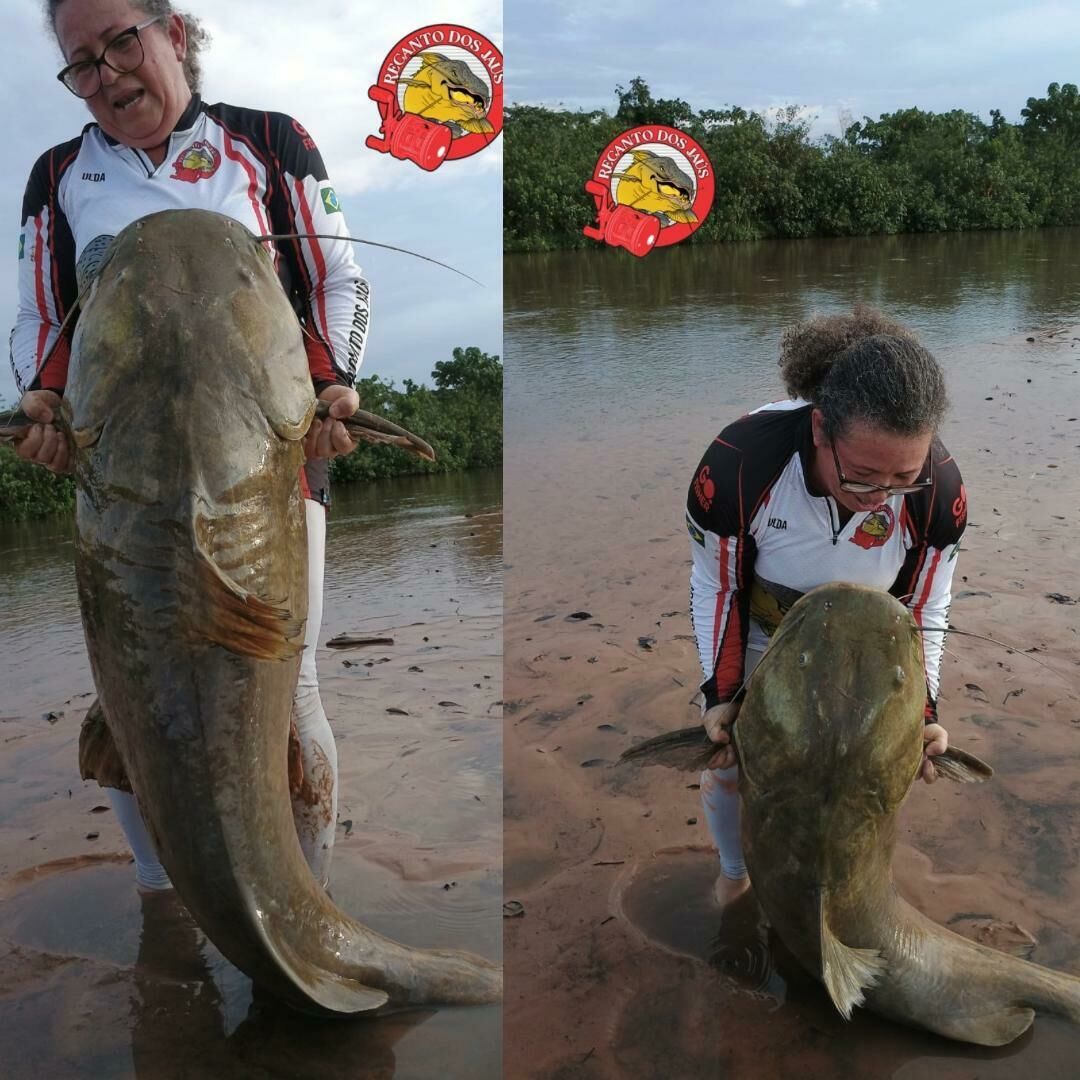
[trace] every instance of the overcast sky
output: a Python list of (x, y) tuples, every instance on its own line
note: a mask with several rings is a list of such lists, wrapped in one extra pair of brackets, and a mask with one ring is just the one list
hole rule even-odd
[(656, 97), (681, 97), (697, 109), (736, 105), (762, 112), (786, 104), (805, 106), (816, 119), (814, 134), (838, 133), (841, 114), (860, 119), (911, 106), (937, 111), (961, 108), (986, 117), (994, 107), (1015, 121), (1029, 96), (1043, 96), (1049, 83), (1079, 81), (1080, 3), (1035, 3), (1001, 0), (756, 0), (749, 2), (562, 0), (525, 4), (506, 0), (507, 102), (615, 110), (614, 88), (641, 74)]
[[(448, 162), (433, 174), (365, 147), (364, 138), (378, 130), (378, 113), (366, 95), (388, 50), (408, 32), (446, 19), (447, 5), (421, 0), (399, 5), (362, 2), (297, 3), (293, 0), (232, 0), (227, 4), (192, 0), (177, 5), (200, 17), (214, 38), (204, 60), (203, 99), (286, 112), (301, 120), (319, 145), (353, 235), (406, 247), (457, 266), (485, 284), (484, 290), (442, 269), (399, 254), (359, 246), (358, 258), (372, 285), (372, 329), (362, 373), (427, 382), (435, 361), (449, 358), (453, 346), (477, 345), (501, 356), (501, 189), (502, 139), (471, 158)], [(46, 28), (39, 0), (5, 0), (0, 13), (0, 83), (4, 105), (0, 133), (7, 163), (7, 182), (0, 187), (0, 257), (0, 320), (5, 346), (0, 371), (0, 398), (12, 403), (17, 393), (7, 357), (6, 336), (15, 319), (17, 252), (23, 190), (35, 159), (51, 146), (75, 136), (90, 119), (87, 109), (54, 79), (63, 59)], [(502, 5), (496, 0), (461, 0), (453, 6), (453, 22), (482, 32), (502, 47)]]

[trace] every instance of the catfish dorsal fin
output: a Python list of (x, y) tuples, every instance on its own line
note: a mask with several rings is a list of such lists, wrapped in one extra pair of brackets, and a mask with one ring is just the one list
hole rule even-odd
[(852, 1009), (864, 1002), (864, 991), (874, 986), (887, 971), (887, 962), (878, 949), (850, 948), (836, 938), (829, 927), (827, 917), (827, 895), (823, 890), (819, 895), (819, 914), (822, 972), (822, 979), (834, 1004), (847, 1021), (851, 1018)]

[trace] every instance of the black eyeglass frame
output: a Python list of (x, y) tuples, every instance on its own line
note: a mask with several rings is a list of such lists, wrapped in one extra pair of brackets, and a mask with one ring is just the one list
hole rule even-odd
[(916, 493), (925, 490), (934, 484), (932, 447), (928, 454), (924, 468), (928, 468), (928, 475), (926, 479), (911, 485), (885, 486), (849, 480), (844, 475), (836, 450), (834, 440), (830, 444), (839, 482), (840, 489), (846, 492), (856, 494), (872, 494), (883, 493), (887, 497), (896, 494)]
[[(101, 90), (101, 65), (104, 64), (119, 74), (129, 74), (137, 70), (145, 61), (145, 48), (139, 35), (140, 31), (162, 20), (167, 16), (157, 15), (122, 31), (109, 41), (98, 58), (81, 60), (68, 65), (57, 74), (57, 78), (74, 96), (86, 101)], [(106, 59), (107, 54), (118, 42), (130, 36), (140, 45), (140, 54), (138, 62), (133, 66), (120, 68)], [(81, 94), (67, 81), (76, 69), (93, 66), (96, 72), (98, 81), (95, 90), (88, 94)]]

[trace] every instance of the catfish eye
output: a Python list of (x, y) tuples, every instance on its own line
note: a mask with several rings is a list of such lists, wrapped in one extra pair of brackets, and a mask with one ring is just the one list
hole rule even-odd
[(899, 664), (895, 669), (896, 682), (903, 683), (906, 677), (904, 670)]
[(809, 662), (809, 654), (805, 652), (801, 652), (798, 656), (797, 661), (799, 667), (804, 668), (808, 666)]

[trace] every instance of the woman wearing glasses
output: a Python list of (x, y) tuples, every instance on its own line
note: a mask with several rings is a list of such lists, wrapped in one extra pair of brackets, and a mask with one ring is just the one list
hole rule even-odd
[[(866, 308), (851, 314), (817, 318), (788, 330), (783, 337), (780, 366), (785, 386), (794, 399), (764, 406), (728, 426), (707, 449), (690, 485), (686, 512), (692, 555), (691, 610), (703, 671), (704, 723), (718, 750), (700, 781), (705, 815), (721, 860), (716, 899), (726, 904), (749, 886), (741, 844), (735, 753), (729, 734), (742, 700), (740, 689), (787, 610), (804, 592), (827, 582), (844, 581), (885, 588), (906, 603), (920, 627), (946, 629), (956, 551), (966, 523), (966, 497), (958, 468), (935, 435), (946, 406), (944, 379), (938, 363), (907, 329)], [(935, 780), (931, 758), (947, 749), (947, 733), (937, 722), (936, 701), (944, 633), (922, 635), (927, 689), (923, 780)]]
[[(348, 230), (319, 153), (306, 130), (288, 116), (204, 102), (199, 97), (199, 50), (207, 37), (193, 18), (173, 12), (168, 0), (47, 0), (48, 15), (66, 63), (58, 78), (70, 92), (84, 100), (94, 120), (78, 137), (44, 153), (33, 168), (24, 199), (17, 322), (11, 337), (11, 358), (24, 412), (39, 422), (17, 448), (20, 456), (61, 472), (69, 469), (67, 445), (52, 422), (64, 390), (74, 321), (63, 323), (113, 237), (134, 220), (159, 210), (192, 207), (214, 210), (235, 218), (257, 235), (300, 232), (347, 235)], [(315, 424), (304, 445), (308, 463), (302, 477), (309, 541), (309, 619), (294, 713), (305, 777), (317, 796), (311, 804), (296, 797), (293, 807), (302, 847), (315, 876), (326, 884), (336, 824), (337, 760), (334, 740), (319, 698), (315, 669), (315, 645), (321, 621), (328, 459), (354, 447), (339, 419), (360, 406), (353, 384), (362, 358), (368, 322), (368, 286), (355, 263), (349, 242), (283, 241), (274, 256), (281, 281), (301, 321), (314, 390), (331, 405), (329, 421)], [(170, 884), (148, 838), (133, 796), (110, 785), (109, 795), (136, 857), (136, 878), (141, 887), (162, 889)], [(98, 780), (124, 784), (123, 773)]]

